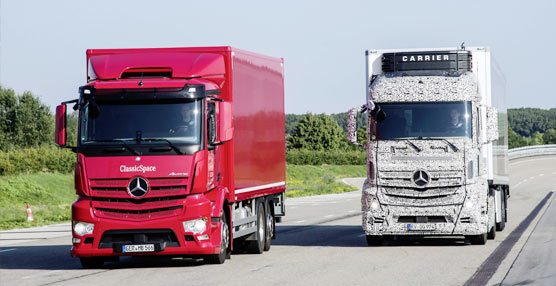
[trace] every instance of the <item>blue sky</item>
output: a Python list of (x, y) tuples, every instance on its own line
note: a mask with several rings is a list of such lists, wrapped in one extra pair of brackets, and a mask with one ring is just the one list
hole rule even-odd
[(62, 101), (77, 97), (77, 88), (85, 83), (85, 49), (90, 48), (110, 48), (200, 46), (228, 45), (285, 59), (286, 95), (286, 113), (339, 113), (364, 102), (365, 94), (364, 50), (369, 49), (440, 47), (458, 46), (464, 40), (467, 46), (490, 46), (507, 79), (507, 101), (509, 107), (531, 107), (556, 108), (556, 96), (553, 85), (556, 65), (556, 1), (447, 1), (231, 1), (44, 1), (0, 0), (0, 85), (20, 91), (30, 90), (52, 107)]

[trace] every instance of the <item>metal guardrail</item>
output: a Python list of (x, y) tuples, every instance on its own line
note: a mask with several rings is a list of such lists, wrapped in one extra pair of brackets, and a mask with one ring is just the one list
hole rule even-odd
[(515, 159), (527, 157), (539, 156), (548, 155), (556, 155), (556, 144), (550, 144), (548, 145), (538, 145), (522, 147), (510, 149), (508, 151), (508, 155), (510, 160)]

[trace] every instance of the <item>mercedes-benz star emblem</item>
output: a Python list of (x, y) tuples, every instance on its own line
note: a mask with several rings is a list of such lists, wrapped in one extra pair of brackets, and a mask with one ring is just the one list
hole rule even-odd
[(430, 176), (427, 171), (422, 170), (419, 170), (415, 171), (412, 177), (412, 181), (415, 182), (413, 183), (419, 187), (424, 187), (430, 183)]
[(144, 178), (140, 177), (137, 177), (130, 180), (128, 187), (128, 193), (132, 196), (138, 198), (142, 197), (147, 194), (149, 188), (149, 184), (148, 183)]

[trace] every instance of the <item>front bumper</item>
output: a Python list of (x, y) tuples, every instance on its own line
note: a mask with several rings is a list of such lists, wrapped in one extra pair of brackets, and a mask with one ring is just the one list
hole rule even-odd
[[(186, 199), (184, 209), (179, 215), (161, 218), (137, 221), (102, 218), (95, 216), (90, 200), (79, 200), (72, 205), (72, 217), (74, 221), (94, 223), (93, 234), (80, 236), (73, 232), (73, 238), (78, 238), (80, 242), (74, 243), (70, 253), (74, 257), (141, 255), (175, 255), (179, 256), (216, 254), (220, 252), (221, 221), (211, 221), (211, 202), (202, 195), (193, 195)], [(123, 244), (155, 244), (155, 252), (122, 252), (122, 242), (107, 243), (106, 238), (102, 241), (103, 236), (111, 233), (132, 233), (131, 237), (135, 237), (137, 241)], [(201, 234), (185, 233), (182, 222), (199, 218), (207, 218), (207, 229)], [(162, 241), (151, 241), (142, 239), (157, 231), (175, 234), (175, 241), (170, 243)], [(199, 236), (208, 235), (208, 240), (199, 240)]]

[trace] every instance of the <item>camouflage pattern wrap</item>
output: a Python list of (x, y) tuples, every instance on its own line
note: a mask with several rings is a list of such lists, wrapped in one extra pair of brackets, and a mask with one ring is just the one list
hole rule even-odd
[[(486, 233), (494, 224), (494, 212), (487, 210), (494, 208), (493, 199), (490, 195), (486, 178), (485, 159), (481, 154), (476, 132), (473, 127), (473, 138), (449, 138), (455, 149), (442, 140), (411, 140), (421, 151), (417, 151), (411, 144), (403, 140), (374, 140), (372, 132), (368, 132), (367, 159), (369, 173), (362, 190), (362, 225), (366, 235), (476, 235)], [(458, 77), (438, 76), (414, 76), (398, 77), (378, 76), (371, 86), (371, 100), (378, 104), (385, 102), (416, 102), (471, 101), (474, 107), (480, 103), (474, 74), (466, 73)], [(409, 230), (408, 224), (419, 225), (415, 220), (427, 216), (429, 229)], [(420, 187), (415, 180), (422, 174), (417, 172), (425, 172), (430, 181), (426, 187)], [(369, 116), (368, 130), (374, 130), (374, 123)], [(477, 114), (473, 111), (471, 119), (475, 122)]]

